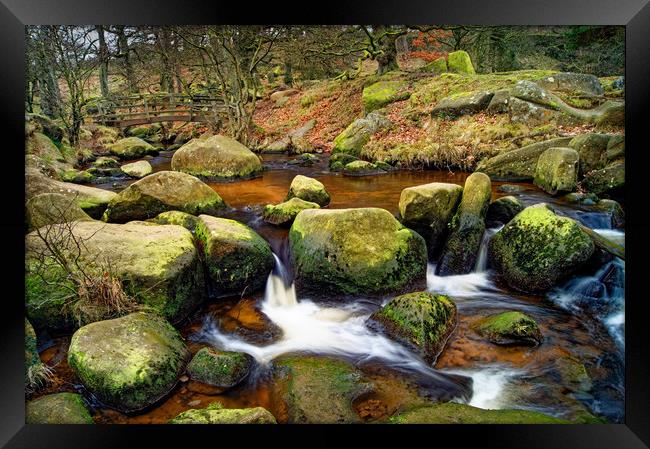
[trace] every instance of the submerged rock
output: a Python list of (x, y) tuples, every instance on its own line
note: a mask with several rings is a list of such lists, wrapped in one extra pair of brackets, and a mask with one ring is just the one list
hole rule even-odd
[(408, 84), (406, 81), (398, 80), (393, 80), (391, 81), (380, 81), (368, 86), (363, 89), (362, 98), (366, 114), (394, 102), (407, 99), (411, 96), (408, 90)]
[(263, 211), (263, 217), (264, 221), (277, 225), (290, 226), (293, 222), (295, 218), (302, 210), (309, 209), (316, 209), (321, 208), (317, 203), (306, 201), (296, 197), (292, 198), (292, 199), (276, 205), (266, 205)]
[(391, 122), (376, 111), (370, 113), (364, 118), (357, 119), (353, 122), (342, 132), (334, 139), (333, 144), (332, 154), (345, 153), (358, 157), (363, 147), (369, 140), (372, 135), (381, 130), (391, 126)]
[(27, 401), (25, 422), (28, 424), (93, 424), (93, 420), (88, 410), (85, 405), (81, 395), (73, 393), (63, 392), (65, 393), (50, 394), (28, 402)]
[(275, 265), (271, 249), (267, 242), (249, 227), (234, 220), (213, 217), (206, 215), (200, 215), (195, 231), (197, 239), (201, 244), (208, 275), (213, 288), (215, 296), (220, 297), (232, 295), (241, 295), (252, 292), (264, 286), (269, 274)]
[(442, 295), (435, 295), (426, 291), (405, 294), (392, 299), (383, 307), (369, 317), (369, 326), (381, 329), (391, 338), (401, 343), (422, 356), (429, 364), (433, 364), (443, 348), (449, 336), (455, 328), (457, 321), (456, 307), (449, 297)]
[(580, 184), (589, 191), (599, 196), (604, 194), (617, 196), (623, 193), (625, 185), (625, 160), (620, 160), (614, 162), (599, 170), (595, 170), (586, 174), (584, 178)]
[(491, 228), (508, 223), (514, 217), (525, 208), (522, 202), (514, 196), (504, 196), (496, 200), (489, 205), (486, 217), (486, 227)]
[(276, 424), (275, 417), (267, 410), (261, 407), (242, 409), (229, 409), (223, 408), (222, 404), (218, 402), (214, 402), (204, 409), (193, 409), (187, 410), (169, 421), (170, 424)]
[(149, 313), (138, 312), (119, 318), (90, 324), (79, 329), (72, 337), (68, 354), (68, 362), (82, 382), (97, 398), (106, 404), (124, 412), (140, 410), (156, 402), (167, 394), (173, 388), (184, 369), (190, 354), (179, 334), (168, 322), (158, 315)]
[(246, 179), (261, 176), (263, 169), (260, 159), (248, 148), (234, 139), (219, 134), (205, 139), (194, 139), (181, 147), (173, 155), (171, 163), (172, 170), (182, 172), (208, 180), (221, 180)]
[(438, 264), (436, 268), (436, 274), (443, 275), (466, 274), (472, 271), (475, 266), (485, 228), (485, 219), (491, 196), (491, 182), (489, 177), (482, 173), (473, 173), (466, 180), (459, 206), (451, 222), (451, 231), (446, 241)]
[(234, 387), (244, 380), (248, 376), (253, 364), (253, 358), (249, 355), (244, 353), (220, 351), (212, 348), (202, 348), (195, 355), (187, 366), (187, 371), (191, 379), (225, 390)]
[(80, 220), (92, 220), (92, 218), (82, 210), (74, 199), (57, 193), (45, 193), (34, 196), (26, 202), (26, 221), (30, 232), (41, 227), (52, 224), (70, 222)]
[(150, 174), (153, 170), (151, 164), (147, 161), (139, 161), (121, 166), (121, 170), (126, 174), (132, 177), (137, 178), (142, 178)]
[(158, 155), (158, 150), (152, 146), (152, 145), (138, 137), (129, 137), (118, 140), (114, 144), (108, 145), (108, 149), (111, 154), (116, 156), (121, 160), (129, 160), (138, 159), (148, 155)]
[(143, 220), (155, 217), (160, 213), (172, 210), (179, 210), (193, 215), (206, 214), (217, 215), (227, 206), (220, 196), (211, 188), (196, 177), (184, 173), (168, 171), (161, 171), (146, 177), (130, 185), (111, 200), (102, 220), (109, 222), (125, 222), (133, 220)]
[(522, 312), (514, 311), (510, 311), (480, 319), (472, 326), (478, 334), (485, 337), (490, 341), (498, 345), (538, 345), (543, 341), (543, 337), (537, 323), (531, 318)]
[(301, 175), (297, 175), (293, 179), (290, 185), (288, 193), (285, 199), (287, 201), (295, 197), (304, 200), (304, 201), (316, 203), (321, 206), (327, 206), (330, 202), (330, 196), (322, 182), (315, 179)]
[(575, 190), (577, 185), (579, 153), (571, 148), (553, 147), (543, 152), (540, 156), (538, 160), (535, 173), (534, 184), (551, 195), (555, 195), (561, 192), (571, 192)]
[(290, 230), (289, 237), (295, 270), (299, 285), (315, 290), (324, 289), (346, 293), (372, 293), (400, 291), (413, 284), (424, 280), (427, 260), (425, 242), (419, 234), (403, 226), (387, 210), (376, 208), (359, 208), (355, 209), (321, 210), (304, 210), (297, 216)]
[(446, 237), (448, 226), (461, 198), (463, 189), (460, 185), (445, 183), (432, 183), (405, 188), (401, 193), (399, 203), (399, 211), (402, 223), (406, 226), (416, 231), (425, 238), (430, 256), (437, 254)]
[(589, 259), (594, 251), (594, 244), (591, 238), (584, 232), (576, 221), (566, 217), (557, 216), (545, 203), (527, 207), (491, 238), (489, 245), (489, 260), (512, 288), (522, 291), (531, 292), (545, 291), (570, 275)]

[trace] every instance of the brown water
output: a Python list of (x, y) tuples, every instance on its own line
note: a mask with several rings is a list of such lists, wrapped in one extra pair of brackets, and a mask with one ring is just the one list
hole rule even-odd
[[(449, 278), (437, 278), (430, 267), (427, 287), (452, 294), (458, 306), (459, 324), (435, 365), (436, 370), (472, 377), (474, 384), (473, 404), (491, 408), (528, 408), (563, 417), (572, 417), (586, 410), (614, 421), (623, 420), (623, 349), (616, 342), (603, 313), (562, 306), (546, 297), (518, 294), (501, 285), (491, 271)], [(294, 175), (302, 174), (319, 179), (326, 187), (332, 198), (329, 208), (380, 207), (396, 213), (401, 190), (407, 187), (432, 182), (447, 182), (462, 185), (469, 174), (449, 171), (397, 171), (369, 177), (350, 177), (328, 171), (326, 154), (315, 165), (305, 167), (287, 163), (292, 159), (284, 155), (264, 155), (264, 177), (246, 181), (210, 184), (233, 209), (228, 215), (250, 225), (269, 241), (274, 251), (281, 256), (286, 252), (287, 230), (264, 223), (260, 217), (262, 206), (283, 201)], [(216, 400), (232, 408), (262, 406), (270, 410), (280, 422), (286, 421), (286, 411), (277, 389), (266, 372), (225, 393), (218, 393), (184, 378), (164, 400), (142, 413), (127, 415), (105, 407), (91, 397), (79, 383), (65, 361), (69, 336), (54, 340), (52, 347), (41, 353), (44, 362), (55, 366), (56, 382), (43, 393), (58, 391), (80, 391), (92, 402), (97, 423), (163, 423), (190, 408), (201, 408)], [(263, 291), (249, 297), (217, 301), (206, 305), (179, 327), (193, 353), (208, 343), (196, 339), (208, 318), (216, 324), (220, 332), (259, 347), (266, 347), (278, 334), (278, 328), (262, 313)], [(384, 420), (401, 407), (419, 398), (442, 399), (439, 389), (404, 371), (390, 361), (374, 361), (370, 364), (359, 363), (359, 358), (349, 357), (376, 385), (375, 391), (354, 405), (361, 418), (367, 421)], [(538, 347), (500, 347), (485, 341), (470, 329), (475, 320), (496, 312), (513, 309), (522, 310), (538, 321), (546, 341)], [(593, 229), (606, 227), (607, 217), (586, 207), (575, 207), (554, 199), (530, 184), (519, 183), (523, 190), (516, 195), (527, 205), (545, 201), (554, 203), (559, 212), (574, 217)], [(558, 375), (557, 360), (570, 356), (584, 364), (594, 386), (587, 392), (581, 391)], [(156, 171), (170, 169), (170, 153), (163, 153), (150, 161)], [(120, 190), (133, 181), (117, 180), (99, 187)], [(379, 307), (379, 303), (358, 298), (371, 311)], [(493, 199), (506, 194), (497, 190), (502, 183), (493, 182)], [(562, 292), (571, 297), (574, 287), (567, 287)]]

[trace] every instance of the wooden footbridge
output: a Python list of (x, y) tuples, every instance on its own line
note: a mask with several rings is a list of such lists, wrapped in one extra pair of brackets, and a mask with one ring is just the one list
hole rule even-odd
[(112, 97), (89, 108), (88, 113), (95, 123), (116, 127), (124, 127), (161, 122), (213, 122), (226, 113), (226, 106), (221, 98), (202, 95), (164, 94), (154, 94), (150, 95), (138, 95), (119, 97)]

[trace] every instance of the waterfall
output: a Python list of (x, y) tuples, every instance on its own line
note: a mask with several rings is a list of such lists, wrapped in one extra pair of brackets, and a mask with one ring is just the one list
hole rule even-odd
[(290, 307), (297, 305), (297, 299), (295, 290), (295, 286), (287, 270), (277, 255), (273, 253), (275, 265), (267, 280), (265, 292), (264, 302), (272, 307)]
[(500, 227), (486, 229), (483, 235), (482, 241), (480, 247), (474, 272), (481, 273), (486, 272), (487, 268), (488, 260), (488, 244), (492, 236), (504, 226), (498, 226)]

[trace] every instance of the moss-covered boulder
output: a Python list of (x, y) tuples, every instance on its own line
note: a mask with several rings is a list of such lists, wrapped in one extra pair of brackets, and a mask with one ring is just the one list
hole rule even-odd
[(544, 88), (554, 91), (558, 91), (587, 96), (599, 96), (605, 94), (600, 81), (596, 76), (589, 74), (562, 72), (549, 75), (538, 80), (537, 83)]
[(114, 158), (102, 156), (102, 157), (97, 158), (92, 164), (93, 167), (98, 168), (116, 168), (120, 165), (119, 164), (118, 160)]
[(561, 192), (571, 192), (575, 190), (577, 185), (578, 169), (578, 163), (580, 159), (578, 152), (570, 148), (552, 147), (542, 153), (538, 160), (535, 173), (534, 184), (550, 194), (555, 195)]
[(117, 194), (107, 190), (71, 183), (67, 183), (55, 180), (46, 176), (34, 169), (28, 168), (26, 171), (26, 179), (25, 184), (27, 200), (37, 195), (45, 193), (57, 193), (73, 199), (87, 214), (94, 218), (100, 218), (111, 200), (115, 198)]
[(215, 349), (206, 347), (199, 350), (192, 359), (187, 367), (187, 371), (191, 379), (212, 386), (225, 390), (234, 387), (244, 380), (248, 375), (253, 365), (253, 358), (249, 355), (244, 353), (220, 351)]
[(57, 193), (44, 193), (35, 196), (29, 199), (26, 204), (26, 220), (29, 232), (41, 227), (52, 224), (76, 221), (92, 220), (92, 218), (82, 210), (74, 199)]
[(396, 424), (569, 424), (569, 421), (564, 420), (537, 412), (525, 410), (487, 410), (463, 404), (449, 402), (435, 405), (417, 408), (402, 412), (392, 417), (390, 421)]
[(217, 215), (227, 207), (220, 196), (211, 188), (196, 177), (184, 173), (169, 171), (161, 171), (146, 177), (130, 185), (111, 200), (103, 216), (103, 220), (109, 222), (124, 222), (152, 218), (163, 212), (173, 210), (179, 210), (193, 215), (206, 214)]
[(66, 182), (79, 183), (87, 183), (93, 181), (95, 177), (91, 171), (85, 170), (69, 169), (71, 170), (65, 170), (59, 173), (59, 177), (62, 181)]
[(573, 273), (590, 258), (594, 251), (594, 243), (575, 220), (565, 217), (557, 216), (545, 203), (527, 207), (491, 238), (488, 248), (489, 260), (511, 287), (521, 291), (534, 292), (547, 290)]
[(574, 392), (587, 392), (592, 388), (593, 384), (592, 379), (583, 363), (575, 357), (569, 355), (569, 356), (560, 357), (554, 360), (553, 367), (551, 373), (561, 384), (565, 388)]
[(72, 337), (68, 353), (68, 363), (85, 386), (89, 390), (102, 402), (123, 412), (136, 411), (153, 404), (166, 395), (173, 387), (184, 370), (190, 355), (178, 331), (159, 315), (151, 313), (137, 312), (120, 318), (88, 324), (76, 331)]
[(316, 209), (321, 208), (317, 203), (306, 201), (296, 197), (292, 198), (292, 199), (276, 205), (266, 205), (263, 211), (263, 217), (264, 221), (277, 225), (290, 226), (299, 212), (306, 209)]
[(265, 240), (249, 227), (234, 220), (219, 218), (206, 215), (200, 215), (195, 231), (197, 239), (201, 245), (207, 270), (207, 275), (213, 289), (213, 295), (218, 297), (250, 293), (264, 286), (269, 274), (275, 265), (270, 246)]
[(185, 212), (177, 211), (167, 211), (169, 212), (164, 212), (158, 215), (154, 218), (149, 220), (157, 224), (168, 225), (178, 225), (183, 227), (187, 229), (193, 233), (198, 223), (198, 217), (194, 215), (189, 214)]
[(581, 183), (584, 188), (590, 192), (600, 195), (607, 194), (617, 196), (623, 193), (625, 185), (625, 160), (620, 160), (614, 162), (599, 170), (595, 170), (587, 173)]
[(149, 143), (138, 137), (128, 137), (119, 140), (112, 144), (107, 146), (110, 153), (122, 160), (129, 160), (138, 159), (148, 155), (154, 155), (158, 154), (158, 150)]
[(152, 173), (152, 168), (151, 164), (147, 161), (137, 161), (137, 162), (126, 164), (121, 166), (121, 171), (130, 176), (136, 178), (142, 178)]
[(483, 336), (493, 343), (499, 345), (538, 345), (543, 341), (543, 337), (536, 321), (524, 313), (517, 311), (509, 311), (479, 319), (472, 326), (479, 335)]
[(287, 201), (293, 198), (299, 198), (305, 201), (316, 203), (321, 206), (327, 206), (330, 202), (330, 196), (322, 182), (315, 179), (301, 175), (297, 175), (293, 179), (290, 185), (288, 193), (285, 199)]
[(534, 127), (547, 125), (550, 123), (558, 123), (563, 117), (567, 117), (567, 121), (569, 116), (563, 116), (559, 110), (515, 97), (511, 95), (508, 105), (508, 113), (511, 122), (517, 124), (523, 124), (529, 127)]
[(472, 75), (476, 73), (474, 68), (470, 57), (468, 53), (462, 50), (449, 53), (447, 57), (447, 63), (448, 71), (452, 73), (466, 74), (470, 74)]
[[(149, 307), (175, 322), (184, 318), (202, 302), (204, 284), (202, 266), (190, 232), (178, 226), (148, 226), (140, 224), (110, 224), (94, 221), (79, 221), (72, 229), (71, 238), (62, 240), (61, 249), (73, 257), (79, 256), (78, 265), (89, 273), (102, 273), (107, 271), (122, 281), (125, 291), (139, 303)], [(26, 236), (26, 306), (28, 316), (35, 326), (53, 329), (70, 327), (66, 304), (74, 298), (75, 286), (70, 283), (66, 272), (55, 266), (40, 267), (37, 254), (49, 254), (42, 239), (33, 232)], [(49, 235), (58, 235), (67, 230), (59, 225), (54, 225)], [(46, 283), (38, 273), (44, 271), (46, 278), (54, 282)], [(83, 243), (79, 249), (74, 241)]]
[(595, 120), (595, 122), (598, 126), (606, 128), (617, 127), (625, 127), (625, 106), (624, 102), (606, 102), (601, 108), (601, 113)]
[(362, 395), (370, 391), (371, 385), (364, 381), (362, 373), (349, 363), (344, 361), (323, 357), (305, 357), (295, 356), (282, 358), (274, 362), (274, 372), (275, 384), (279, 387), (281, 397), (287, 405), (287, 417), (289, 423), (316, 424), (359, 423), (360, 419), (353, 407), (353, 402)]
[(509, 106), (511, 95), (510, 89), (500, 89), (495, 91), (485, 111), (490, 114), (494, 114), (509, 113)]
[(360, 208), (356, 209), (321, 210), (304, 210), (297, 216), (290, 230), (289, 238), (298, 285), (303, 288), (318, 290), (328, 289), (345, 293), (373, 293), (401, 291), (413, 284), (423, 281), (426, 271), (427, 258), (425, 241), (419, 234), (403, 226), (387, 210), (376, 208)]
[(457, 116), (467, 114), (473, 114), (481, 111), (487, 108), (494, 94), (493, 92), (483, 91), (465, 92), (449, 96), (444, 98), (438, 102), (431, 112), (433, 116), (445, 115), (450, 116)]
[(517, 198), (513, 196), (504, 196), (496, 200), (489, 205), (486, 217), (486, 226), (490, 228), (502, 225), (507, 223), (525, 208), (522, 202)]
[(277, 424), (275, 417), (267, 410), (262, 407), (258, 407), (243, 409), (225, 409), (220, 402), (215, 402), (203, 409), (191, 409), (183, 412), (168, 422), (171, 424)]
[(577, 136), (570, 141), (568, 146), (572, 148), (578, 152), (580, 161), (579, 166), (581, 176), (590, 171), (603, 168), (606, 163), (606, 154), (607, 148), (611, 135), (594, 133), (589, 133)]
[(434, 73), (432, 74), (436, 75), (448, 72), (447, 62), (444, 57), (440, 57), (426, 64), (422, 69), (424, 71)]
[(519, 80), (511, 90), (511, 96), (518, 98), (522, 100), (556, 110), (560, 109), (560, 101), (558, 97), (550, 93), (533, 81), (527, 80)]
[(392, 299), (383, 307), (370, 316), (368, 322), (371, 327), (381, 329), (391, 338), (410, 348), (430, 364), (434, 363), (437, 357), (443, 349), (448, 338), (456, 326), (457, 318), (456, 307), (449, 297), (442, 295), (437, 295), (425, 291), (405, 294)]
[(357, 119), (353, 122), (342, 132), (334, 139), (333, 144), (332, 154), (343, 153), (349, 154), (358, 157), (363, 147), (369, 140), (372, 135), (379, 131), (387, 128), (391, 126), (391, 122), (379, 113), (375, 111), (362, 118)]
[(400, 195), (399, 206), (400, 219), (404, 225), (416, 231), (426, 239), (429, 254), (433, 256), (437, 254), (447, 235), (448, 226), (455, 212), (461, 197), (463, 189), (460, 185), (445, 183), (431, 183), (403, 189)]
[(625, 214), (623, 209), (618, 201), (607, 199), (600, 199), (595, 205), (596, 210), (608, 213), (611, 217), (611, 227), (615, 229), (620, 228), (624, 228), (625, 222)]
[(608, 142), (605, 154), (605, 158), (608, 163), (624, 157), (625, 155), (625, 134), (616, 134), (611, 136)]
[(486, 173), (492, 180), (521, 181), (533, 181), (538, 160), (543, 152), (552, 147), (566, 147), (571, 140), (571, 137), (566, 138), (562, 137), (529, 145), (513, 150), (502, 152), (496, 156), (482, 161), (476, 166), (476, 171)]
[(485, 228), (485, 219), (491, 196), (491, 182), (489, 177), (482, 173), (473, 173), (466, 180), (459, 206), (451, 221), (450, 232), (444, 245), (440, 259), (436, 269), (436, 274), (443, 275), (466, 274), (474, 270)]
[(381, 108), (393, 102), (408, 99), (410, 95), (408, 83), (404, 80), (389, 80), (385, 81), (379, 81), (363, 88), (362, 99), (365, 112), (368, 113)]
[(372, 175), (383, 174), (387, 172), (378, 167), (373, 163), (366, 161), (358, 160), (349, 163), (344, 166), (343, 170), (343, 174), (347, 176), (367, 176)]
[(332, 170), (333, 165), (337, 163), (341, 165), (341, 168), (347, 164), (354, 161), (358, 160), (358, 158), (352, 155), (345, 153), (337, 153), (331, 155), (329, 161), (329, 166)]
[(26, 415), (25, 419), (27, 424), (93, 424), (93, 420), (87, 408), (81, 395), (67, 392), (47, 395), (26, 403)]
[(194, 139), (181, 147), (173, 155), (171, 165), (173, 170), (182, 172), (208, 180), (222, 180), (247, 179), (261, 176), (263, 168), (260, 159), (248, 148), (232, 138), (221, 135), (217, 135), (204, 139)]

